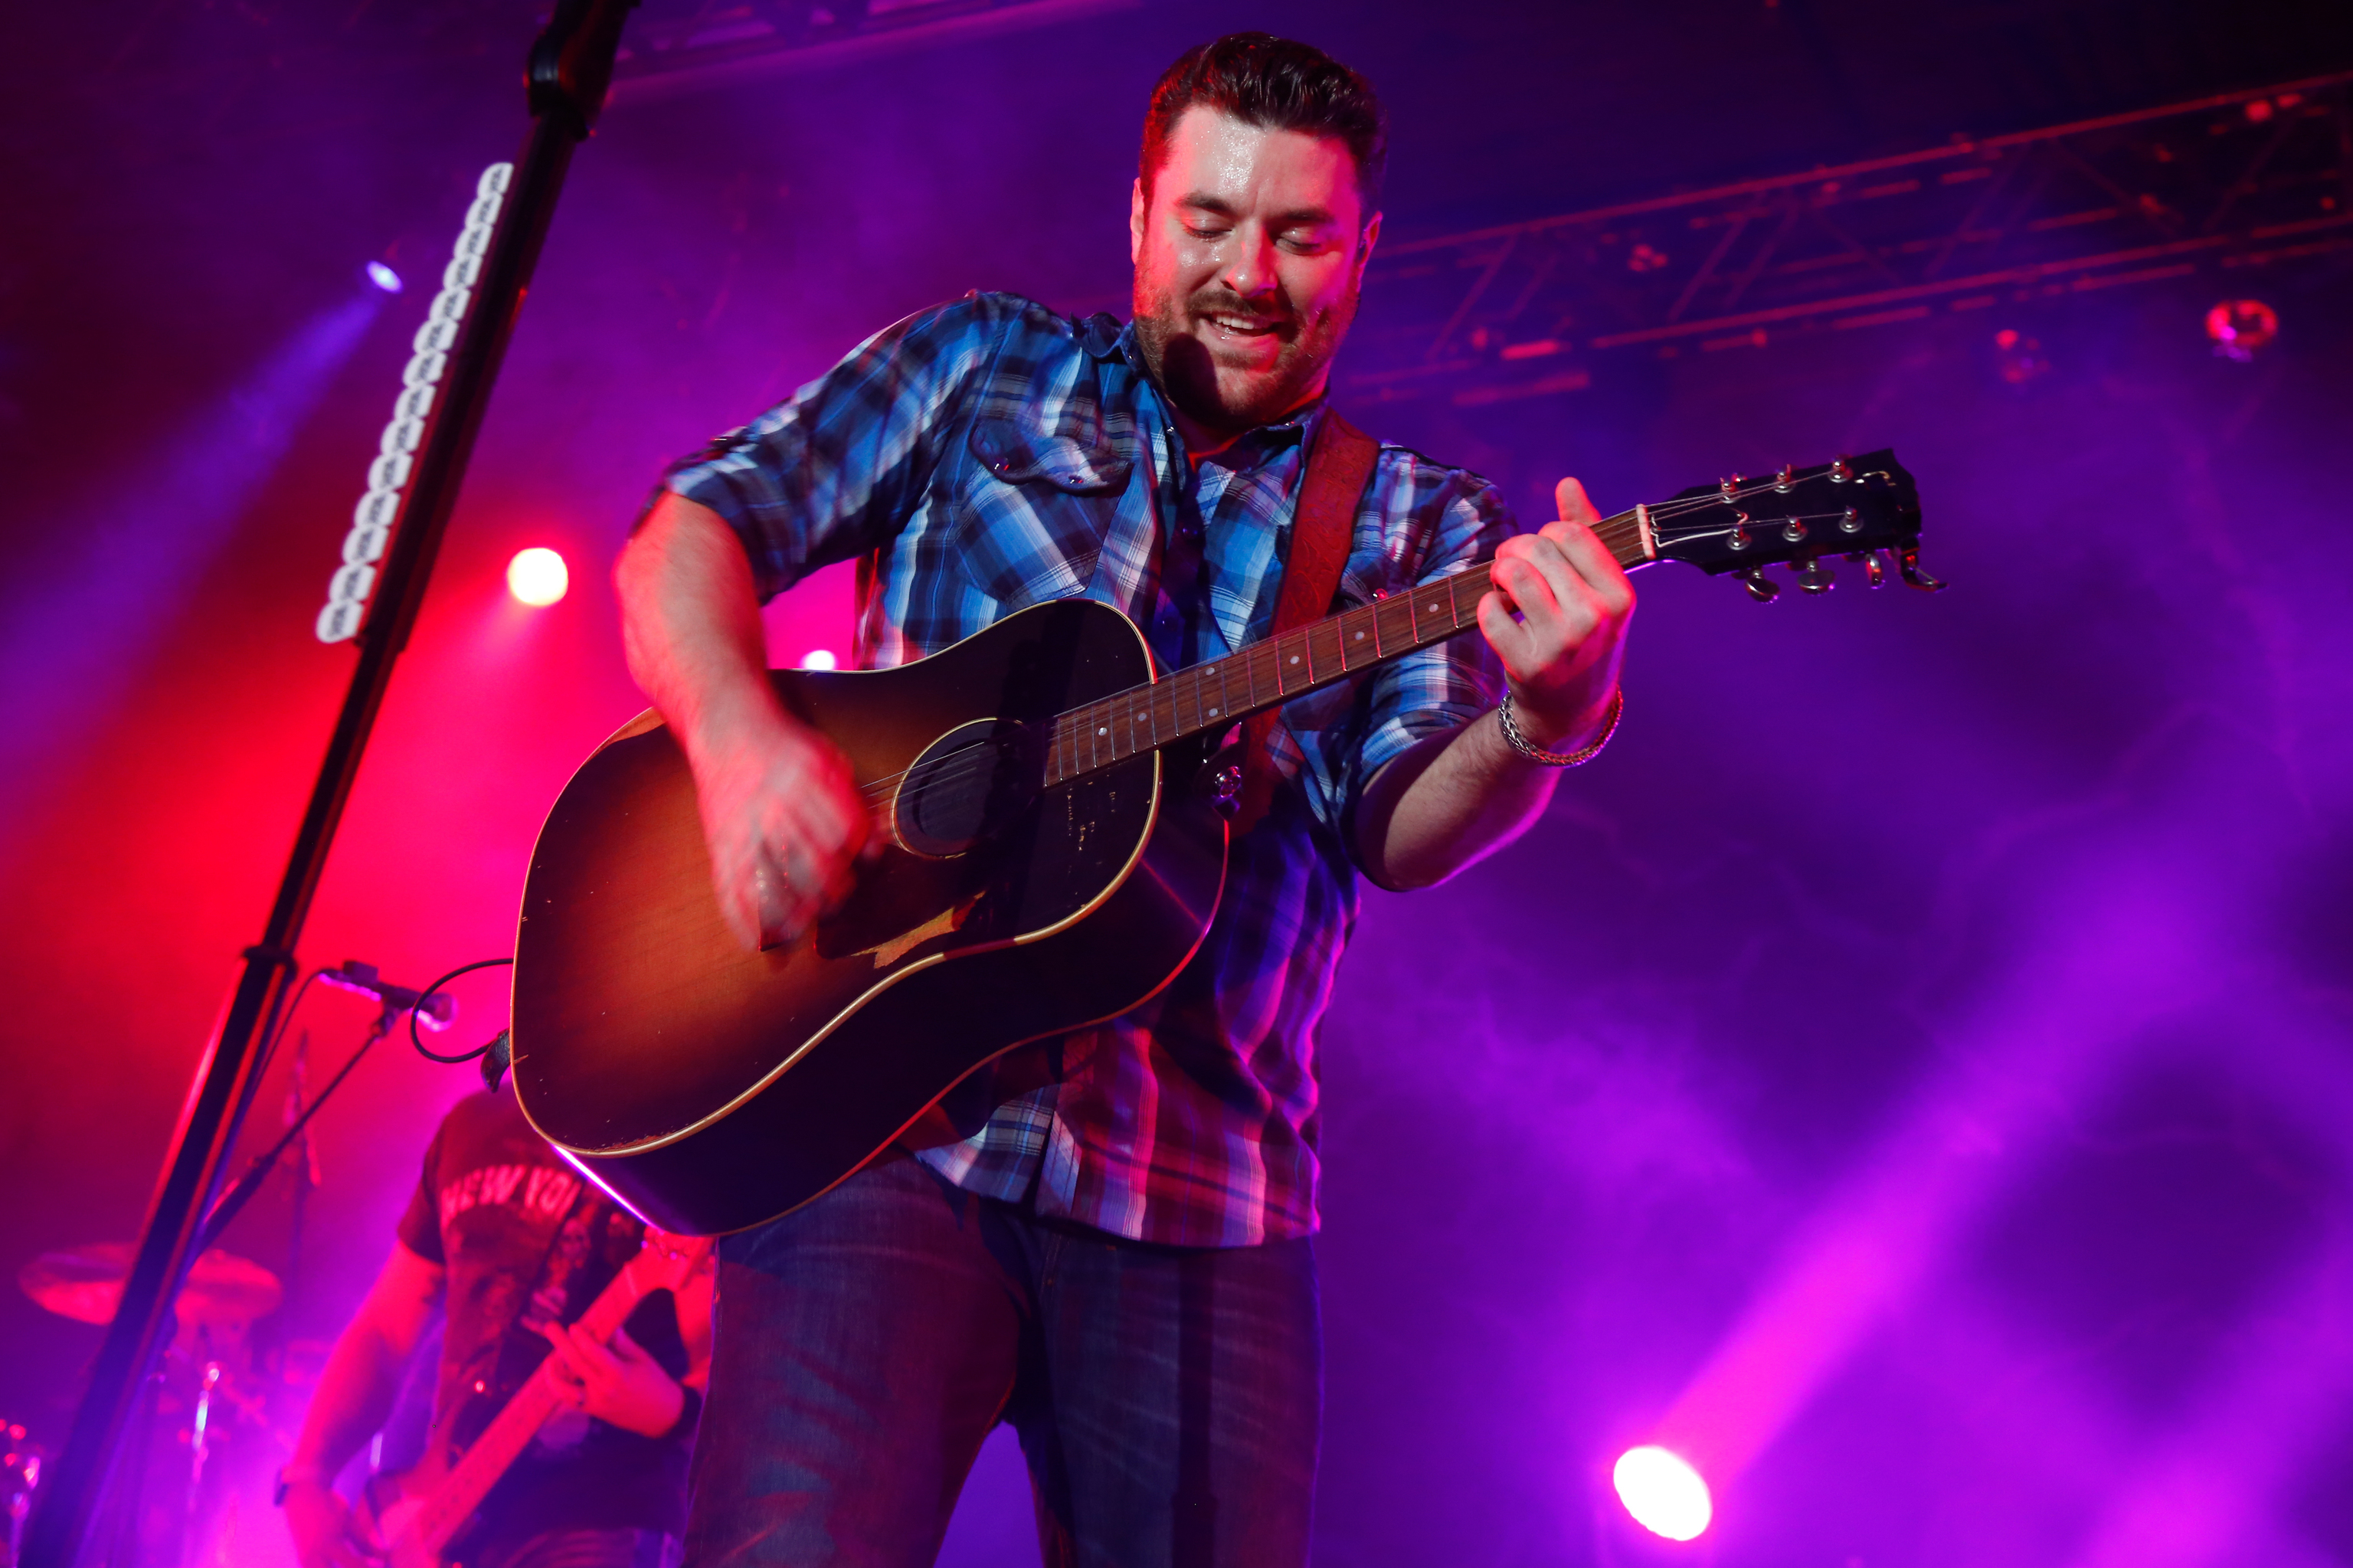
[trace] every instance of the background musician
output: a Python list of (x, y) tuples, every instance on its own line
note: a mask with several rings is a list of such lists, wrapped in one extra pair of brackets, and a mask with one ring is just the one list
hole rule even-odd
[(447, 1315), (428, 1441), (461, 1451), (543, 1359), (553, 1356), (571, 1407), (552, 1419), (480, 1506), (479, 1524), (459, 1539), (468, 1568), (654, 1568), (683, 1526), (685, 1472), (708, 1364), (711, 1275), (703, 1269), (675, 1301), (669, 1291), (649, 1295), (607, 1347), (570, 1326), (639, 1248), (644, 1227), (563, 1163), (528, 1126), (509, 1090), (469, 1097), (448, 1112), (425, 1156), (420, 1181), (377, 1279), (334, 1345), (282, 1480), (281, 1499), (303, 1568), (359, 1568), (377, 1552), (332, 1484), (352, 1456), (385, 1424), (407, 1361), (438, 1309)]

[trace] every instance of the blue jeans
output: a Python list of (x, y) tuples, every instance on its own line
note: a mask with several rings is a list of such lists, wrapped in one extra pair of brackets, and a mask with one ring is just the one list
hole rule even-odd
[(487, 1560), (489, 1568), (674, 1568), (676, 1558), (670, 1549), (675, 1544), (671, 1538), (659, 1531), (619, 1529), (583, 1529), (553, 1531), (530, 1538), (512, 1550)]
[(1179, 1249), (1133, 1243), (963, 1192), (903, 1157), (868, 1170), (801, 1211), (722, 1242), (713, 1368), (692, 1466), (687, 1563), (919, 1568), (934, 1561), (957, 1494), (986, 1436), (1002, 1418), (1016, 1427), (1030, 1474), (1044, 1558), (1050, 1568), (1300, 1568), (1305, 1563), (1321, 1412), (1321, 1338), (1312, 1246), (1305, 1239), (1230, 1249)]

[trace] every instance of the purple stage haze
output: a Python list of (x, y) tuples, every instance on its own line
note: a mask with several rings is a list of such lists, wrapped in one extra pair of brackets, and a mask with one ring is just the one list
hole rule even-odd
[[(1576, 389), (1489, 404), (1341, 394), (1359, 425), (1493, 476), (1531, 517), (1568, 472), (1608, 511), (1696, 484), (1891, 444), (1919, 480), (1937, 596), (1861, 584), (1770, 605), (1677, 566), (1641, 572), (1621, 732), (1522, 843), (1436, 891), (1368, 896), (1322, 1034), (1327, 1418), (1315, 1547), (1319, 1567), (2353, 1568), (2353, 605), (2344, 455), (2353, 418), (2353, 297), (2343, 251), (1704, 352), (1578, 355)], [(1847, 0), (1693, 0), (1575, 22), (1525, 8), (1218, 3), (1100, 11), (1021, 34), (615, 108), (578, 157), (427, 602), (326, 875), (305, 960), (366, 959), (405, 985), (511, 948), (522, 874), (542, 814), (577, 760), (643, 705), (623, 669), (607, 567), (661, 462), (744, 420), (898, 314), (983, 286), (1080, 311), (1124, 310), (1127, 189), (1145, 90), (1178, 48), (1233, 26), (1297, 31), (1369, 69), (1396, 102), (1388, 236), (1402, 240), (2343, 68), (2333, 32), (2261, 34), (2237, 10), (2172, 0), (2133, 13), (2091, 0), (1906, 17)], [(311, 619), (475, 171), (516, 145), (528, 5), (385, 8), (124, 5), (39, 23), (55, 89), (0, 62), (35, 237), (1, 274), (2, 690), (12, 696), (0, 912), (0, 1264), (134, 1233), (191, 1067), (280, 869), (352, 657), (313, 641)], [(301, 1411), (302, 1377), (382, 1258), (437, 1116), (479, 1080), (383, 1045), (323, 1118), (300, 1282), (257, 1335), (256, 1408), (224, 1462), (243, 1480), (217, 1550), (233, 1568), (287, 1561), (262, 1482)], [(0, 1414), (58, 1441), (99, 1330), (43, 1313), (11, 1287), (0, 1307)], [(1610, 1491), (1616, 1457), (1654, 1441), (1693, 1460), (1714, 1489), (1715, 1524), (1688, 1548), (1641, 1532)], [(1018, 1457), (1002, 1433), (985, 1452), (942, 1559), (963, 1568), (1036, 1563)], [(848, 576), (830, 570), (768, 610), (774, 662), (847, 648)], [(302, 1013), (315, 1086), (373, 1017), (356, 998), (315, 992)], [(291, 1186), (280, 1176), (226, 1238), (230, 1250), (285, 1271)], [(2242, 363), (2213, 352), (2208, 310), (2250, 297), (2276, 310), (2281, 335)], [(526, 546), (562, 553), (570, 591), (539, 610), (508, 595), (506, 566)], [(496, 972), (460, 982), (462, 1046), (504, 1021)], [(1650, 115), (1663, 60), (1695, 90), (1684, 121)], [(259, 1097), (248, 1145), (281, 1127), (282, 1065)], [(409, 281), (396, 296), (358, 281), (372, 256)]]

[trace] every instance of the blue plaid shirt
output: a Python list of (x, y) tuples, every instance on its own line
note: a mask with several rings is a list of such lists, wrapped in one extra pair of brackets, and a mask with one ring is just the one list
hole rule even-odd
[[(1025, 605), (1088, 595), (1128, 613), (1172, 664), (1220, 657), (1270, 631), (1305, 450), (1320, 405), (1194, 465), (1127, 328), (1105, 314), (1076, 321), (1010, 294), (975, 294), (889, 327), (775, 409), (671, 471), (666, 487), (720, 514), (744, 541), (764, 599), (826, 564), (862, 556), (853, 655), (862, 667), (884, 667), (935, 653)], [(1224, 897), (1204, 945), (1173, 983), (1135, 1012), (1059, 1041), (1057, 1082), (973, 1110), (971, 1137), (919, 1154), (951, 1182), (1127, 1237), (1179, 1245), (1236, 1245), (1305, 1234), (1316, 1228), (1317, 1025), (1359, 904), (1352, 810), (1366, 779), (1419, 738), (1467, 723), (1500, 700), (1502, 676), (1476, 634), (1409, 654), (1285, 706), (1272, 745), (1281, 783), (1264, 824), (1234, 843)], [(1385, 444), (1356, 516), (1341, 598), (1359, 603), (1486, 560), (1516, 525), (1494, 487), (1477, 476)], [(1162, 540), (1200, 562), (1199, 588), (1163, 592)]]

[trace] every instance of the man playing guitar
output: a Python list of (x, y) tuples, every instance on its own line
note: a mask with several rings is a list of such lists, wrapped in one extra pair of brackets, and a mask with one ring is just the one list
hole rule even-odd
[(607, 1345), (575, 1322), (639, 1250), (644, 1228), (564, 1164), (527, 1125), (510, 1091), (474, 1095), (452, 1108), (427, 1152), (420, 1182), (377, 1280), (332, 1349), (281, 1483), (281, 1499), (303, 1568), (364, 1568), (385, 1546), (332, 1488), (334, 1478), (363, 1443), (385, 1425), (407, 1363), (439, 1307), (447, 1313), (428, 1441), (447, 1457), (465, 1449), (545, 1357), (565, 1405), (499, 1480), (452, 1548), (466, 1568), (659, 1568), (664, 1544), (683, 1527), (685, 1467), (708, 1362), (711, 1276), (707, 1266), (676, 1292), (647, 1298)]
[[(1048, 1563), (1303, 1564), (1322, 1401), (1315, 1275), (1316, 1024), (1357, 906), (1359, 876), (1393, 890), (1437, 884), (1517, 836), (1612, 728), (1631, 593), (1576, 481), (1558, 486), (1559, 520), (1524, 535), (1492, 484), (1397, 446), (1382, 446), (1355, 511), (1339, 597), (1360, 603), (1493, 556), (1498, 588), (1478, 608), (1482, 635), (1426, 648), (1286, 705), (1264, 747), (1273, 792), (1231, 848), (1224, 898), (1200, 950), (1157, 996), (1118, 1020), (1023, 1049), (961, 1085), (901, 1149), (791, 1214), (722, 1241), (716, 1365), (696, 1457), (690, 1562), (917, 1564), (931, 1561), (972, 1457), (1000, 1418), (1021, 1435)], [(862, 556), (856, 655), (868, 667), (930, 655), (1029, 603), (1082, 593), (1112, 602), (1144, 628), (1164, 669), (1211, 661), (1265, 633), (1276, 609), (1301, 488), (1323, 449), (1352, 439), (1324, 397), (1378, 230), (1386, 121), (1369, 83), (1314, 48), (1242, 34), (1189, 51), (1155, 89), (1130, 211), (1134, 321), (1070, 320), (1014, 296), (976, 294), (887, 328), (786, 403), (671, 471), (617, 566), (628, 662), (691, 765), (720, 905), (746, 947), (792, 939), (854, 885), (871, 824), (831, 744), (784, 710), (766, 675), (758, 603), (823, 564)]]

